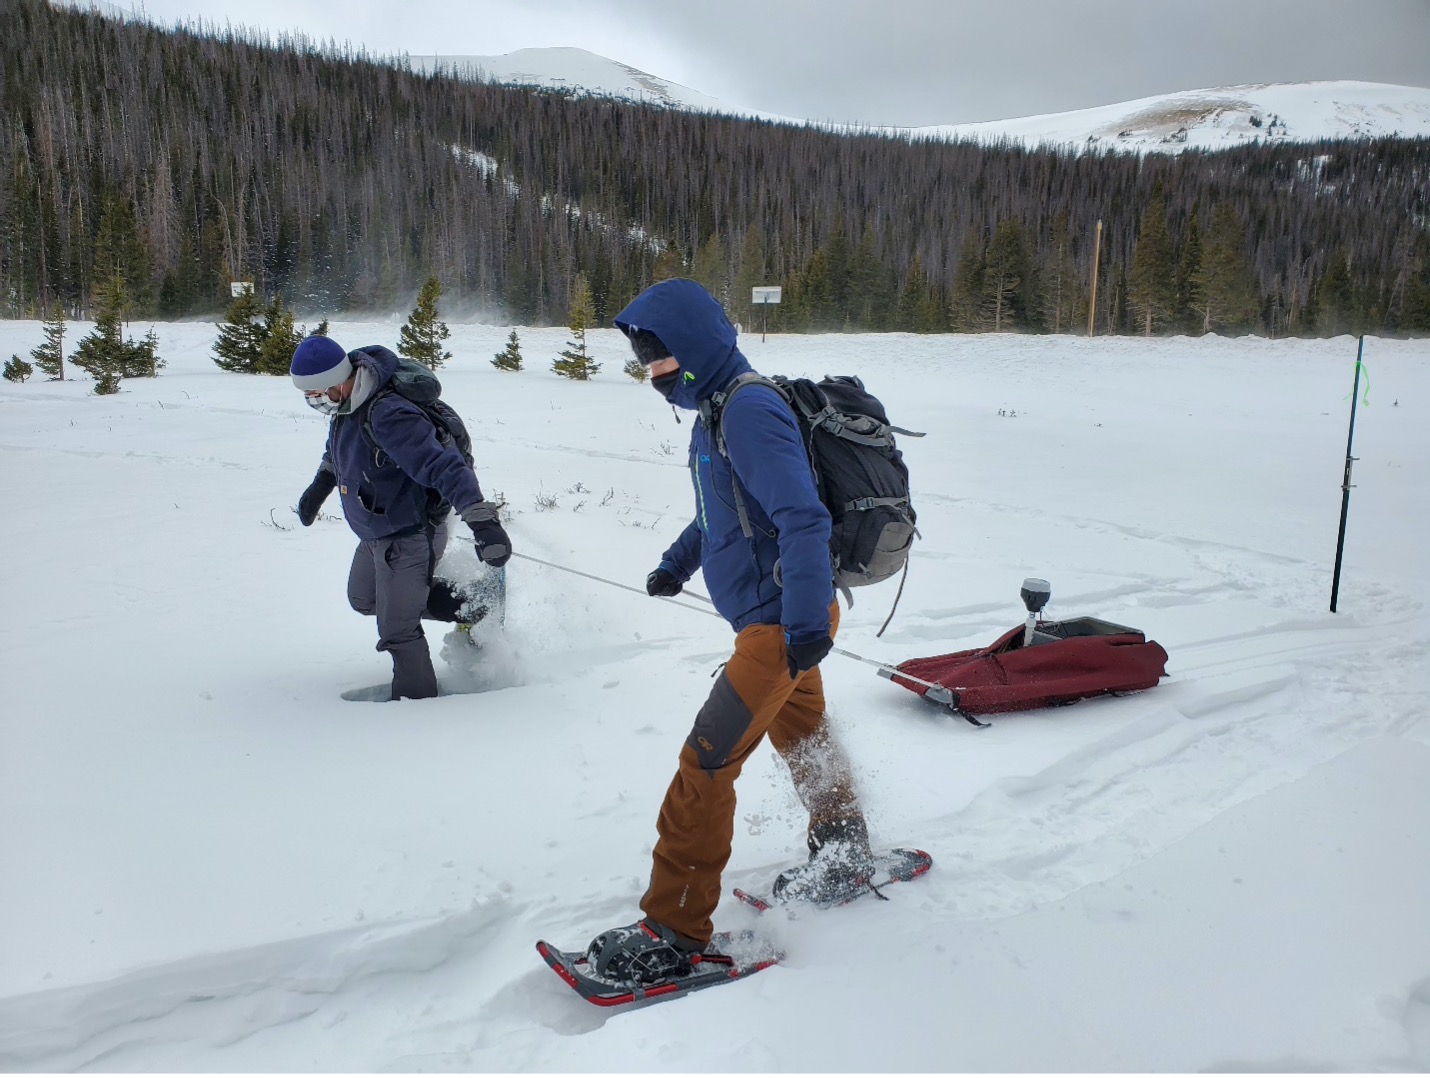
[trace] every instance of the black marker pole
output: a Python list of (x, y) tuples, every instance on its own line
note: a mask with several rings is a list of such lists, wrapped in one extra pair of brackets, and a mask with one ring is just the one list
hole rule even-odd
[(1364, 339), (1363, 334), (1359, 339), (1356, 361), (1346, 456), (1342, 488), (1343, 494), (1338, 537), (1336, 549), (1330, 607), (1331, 612), (1337, 612), (1337, 606), (1343, 551), (1347, 522), (1353, 462), (1357, 459), (1352, 454), (1355, 421)]

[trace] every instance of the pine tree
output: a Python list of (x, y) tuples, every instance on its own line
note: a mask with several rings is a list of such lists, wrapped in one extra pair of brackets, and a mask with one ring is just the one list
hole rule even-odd
[(750, 224), (746, 230), (739, 253), (738, 271), (735, 278), (731, 308), (732, 312), (744, 312), (738, 320), (749, 326), (755, 326), (758, 312), (752, 302), (753, 288), (768, 285), (765, 249), (761, 233), (755, 224)]
[(427, 278), (420, 291), (416, 304), (407, 321), (400, 331), (398, 349), (398, 354), (436, 371), (453, 355), (443, 350), (442, 343), (451, 336), (446, 324), (439, 320), (437, 302), (442, 293), (439, 279), (434, 275)]
[(329, 335), (329, 320), (324, 318), (310, 334), (312, 336), (323, 336), (325, 337)]
[(1072, 237), (1066, 213), (1055, 217), (1049, 236), (1049, 248), (1042, 275), (1043, 281), (1040, 297), (1044, 324), (1052, 333), (1075, 332), (1086, 323), (1087, 296), (1078, 279), (1072, 248)]
[(43, 328), (45, 342), (34, 349), (30, 354), (35, 366), (52, 378), (64, 381), (64, 359), (63, 340), (65, 329), (65, 321), (62, 306), (56, 302), (52, 307), (50, 317), (45, 320)]
[(34, 367), (29, 363), (21, 359), (16, 355), (12, 355), (11, 359), (6, 363), (3, 372), (3, 377), (7, 380), (13, 382), (23, 382), (33, 374)]
[(1017, 320), (1028, 273), (1026, 246), (1021, 225), (1014, 219), (1005, 219), (999, 223), (987, 252), (983, 279), (984, 285), (981, 301), (981, 312), (984, 325), (997, 333), (1013, 328)]
[(262, 326), (262, 340), (255, 372), (282, 376), (290, 372), (293, 353), (306, 334), (303, 328), (295, 327), (292, 313), (285, 306), (280, 293), (265, 310)]
[(1345, 252), (1337, 250), (1328, 261), (1327, 268), (1316, 289), (1317, 310), (1316, 327), (1323, 336), (1334, 336), (1356, 332), (1359, 328), (1356, 307), (1356, 299), (1349, 269), (1349, 259)]
[(1159, 194), (1150, 201), (1144, 213), (1134, 250), (1130, 277), (1127, 284), (1129, 305), (1142, 325), (1144, 335), (1150, 337), (1155, 327), (1160, 329), (1174, 319), (1176, 305), (1176, 290), (1171, 243), (1166, 224), (1166, 209), (1164, 199)]
[(928, 301), (929, 288), (920, 257), (916, 253), (905, 278), (898, 303), (895, 328), (907, 332), (924, 332), (925, 309)]
[(836, 305), (827, 248), (821, 247), (815, 250), (806, 265), (800, 279), (797, 304), (801, 313), (800, 321), (814, 332), (836, 331), (842, 328), (843, 315)]
[(567, 342), (567, 347), (552, 364), (552, 371), (568, 379), (584, 381), (600, 371), (600, 364), (594, 362), (587, 351), (586, 332), (594, 320), (593, 302), (589, 286), (584, 275), (578, 275), (572, 291), (568, 313), (569, 327), (574, 339)]
[(116, 275), (125, 281), (124, 306), (118, 313), (122, 322), (135, 313), (146, 314), (151, 312), (153, 300), (151, 280), (152, 270), (149, 255), (136, 223), (133, 205), (127, 196), (112, 194), (105, 201), (94, 245), (94, 271), (96, 282), (93, 299), (96, 306), (102, 301), (99, 294)]
[(725, 246), (717, 233), (712, 233), (699, 250), (692, 271), (692, 278), (702, 285), (728, 309), (731, 297), (730, 290), (728, 258)]
[(976, 229), (970, 229), (967, 234), (958, 260), (952, 294), (950, 321), (953, 328), (960, 332), (977, 332), (983, 328), (981, 302), (984, 289), (985, 263), (985, 251), (981, 236)]
[(502, 352), (498, 353), (492, 361), (493, 366), (500, 370), (517, 372), (523, 370), (523, 362), (517, 330), (513, 328), (510, 333), (507, 344)]
[(1205, 331), (1224, 330), (1236, 331), (1248, 329), (1259, 318), (1261, 307), (1259, 288), (1245, 252), (1245, 227), (1231, 203), (1223, 200), (1214, 212), (1195, 285), (1200, 295)]
[(251, 291), (245, 291), (233, 300), (225, 314), (225, 322), (218, 326), (218, 335), (214, 348), (216, 364), (223, 370), (244, 373), (254, 373), (258, 371), (267, 334), (267, 328), (262, 320), (264, 311), (256, 295)]
[(652, 272), (652, 283), (668, 279), (684, 277), (686, 270), (686, 260), (680, 249), (673, 243), (664, 247), (659, 254)]
[(1190, 213), (1187, 235), (1178, 265), (1176, 284), (1177, 321), (1187, 333), (1200, 334), (1206, 332), (1204, 318), (1199, 312), (1204, 311), (1205, 305), (1199, 289), (1202, 260), (1202, 246), (1198, 207), (1195, 202)]
[(96, 379), (95, 394), (106, 395), (118, 392), (120, 379), (133, 369), (144, 370), (149, 357), (141, 354), (145, 345), (136, 345), (122, 337), (121, 314), (127, 304), (122, 276), (115, 274), (95, 288), (96, 326), (91, 333), (79, 341), (72, 363)]
[(649, 372), (648, 367), (633, 356), (623, 365), (623, 372), (636, 381), (644, 384), (649, 378)]
[(127, 358), (122, 370), (122, 376), (127, 378), (148, 377), (156, 377), (160, 368), (165, 367), (165, 361), (158, 356), (158, 337), (156, 331), (151, 327), (141, 342), (135, 344), (131, 341), (126, 342)]

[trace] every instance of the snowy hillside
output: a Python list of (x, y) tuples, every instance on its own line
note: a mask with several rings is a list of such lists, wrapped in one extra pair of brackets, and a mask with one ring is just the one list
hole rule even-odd
[[(1354, 341), (855, 335), (746, 338), (752, 361), (771, 373), (860, 372), (900, 423), (930, 433), (906, 442), (922, 533), (898, 616), (878, 639), (894, 586), (866, 589), (845, 616), (841, 646), (886, 662), (985, 644), (1021, 619), (1020, 580), (1038, 574), (1053, 582), (1052, 616), (1095, 615), (1142, 628), (1170, 652), (1169, 679), (1140, 695), (1000, 718), (980, 731), (841, 657), (824, 663), (833, 721), (849, 748), (876, 842), (926, 847), (936, 860), (927, 878), (839, 910), (788, 917), (721, 904), (718, 927), (759, 927), (787, 949), (787, 961), (748, 980), (634, 1013), (607, 1014), (578, 1000), (538, 959), (537, 937), (574, 947), (638, 913), (658, 807), (682, 741), (732, 640), (720, 620), (529, 561), (512, 561), (507, 626), (484, 626), (479, 655), (448, 645), (438, 673), (491, 691), (397, 704), (346, 703), (338, 693), (386, 675), (371, 623), (347, 609), (343, 588), (354, 541), (333, 502), (310, 530), (290, 510), (317, 466), (325, 426), (284, 379), (223, 374), (210, 363), (211, 325), (158, 325), (166, 372), (101, 399), (81, 380), (0, 385), (4, 598), (0, 605), (0, 1069), (136, 1071), (1269, 1071), (1430, 1069), (1430, 612), (1430, 472), (1430, 343), (1370, 340), (1340, 614), (1327, 613)], [(604, 372), (584, 386), (548, 374), (566, 329), (521, 329), (528, 371), (493, 370), (509, 328), (454, 324), (445, 395), (472, 424), (483, 485), (506, 498), (519, 552), (637, 589), (694, 509), (683, 449), (690, 428), (619, 371), (626, 352), (612, 330), (589, 335)], [(803, 822), (781, 764), (762, 747), (743, 773), (729, 886), (760, 887), (801, 852)], [(42, 340), (37, 322), (0, 322), (0, 355), (23, 354)], [(397, 323), (334, 324), (343, 344), (395, 343)], [(442, 570), (461, 577), (476, 567), (469, 545), (455, 543)]]
[(409, 58), (414, 70), (426, 72), (439, 68), (465, 76), (503, 84), (562, 90), (704, 112), (733, 112), (715, 98), (581, 48), (557, 47), (524, 49), (496, 56), (459, 55), (413, 56)]
[[(1337, 138), (1430, 137), (1430, 89), (1350, 81), (1327, 81), (1223, 87), (1173, 93), (1064, 113), (963, 124), (883, 129), (917, 137), (975, 140), (990, 143), (1013, 139), (1030, 145), (1111, 146), (1134, 151), (1176, 152), (1186, 148), (1225, 149), (1255, 141), (1312, 141)], [(708, 111), (793, 123), (806, 121), (729, 106), (710, 96), (578, 48), (525, 49), (501, 56), (410, 57), (417, 70), (430, 70), (436, 63), (497, 82), (568, 90), (699, 111)], [(819, 124), (835, 130), (852, 130), (835, 124)]]
[(1157, 96), (1090, 109), (1026, 118), (912, 129), (917, 136), (995, 141), (1006, 139), (1032, 144), (1110, 147), (1136, 151), (1175, 151), (1189, 148), (1211, 150), (1226, 149), (1256, 141), (1306, 141), (1389, 137), (1430, 137), (1430, 89), (1350, 81), (1330, 81), (1212, 88)]

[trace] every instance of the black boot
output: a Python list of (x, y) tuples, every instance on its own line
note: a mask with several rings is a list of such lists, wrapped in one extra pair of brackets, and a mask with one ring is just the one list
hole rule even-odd
[(773, 885), (773, 897), (779, 902), (806, 901), (821, 906), (838, 905), (851, 900), (867, 889), (875, 867), (866, 824), (861, 815), (834, 820), (818, 822), (811, 826), (808, 838), (810, 856), (806, 864), (782, 872)]

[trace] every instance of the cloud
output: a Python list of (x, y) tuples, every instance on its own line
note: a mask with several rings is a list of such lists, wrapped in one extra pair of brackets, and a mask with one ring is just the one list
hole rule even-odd
[(1430, 86), (1430, 5), (1423, 0), (1188, 0), (1172, 5), (1153, 0), (702, 0), (413, 0), (401, 3), (356, 0), (337, 8), (322, 0), (145, 0), (148, 13), (163, 20), (196, 15), (364, 44), (370, 51), (491, 55), (528, 47), (576, 45), (737, 105), (801, 118), (915, 126), (1005, 118), (1089, 107), (1174, 91), (1240, 83), (1348, 79)]

